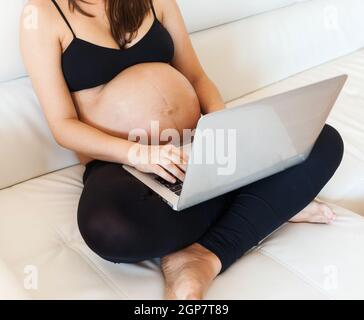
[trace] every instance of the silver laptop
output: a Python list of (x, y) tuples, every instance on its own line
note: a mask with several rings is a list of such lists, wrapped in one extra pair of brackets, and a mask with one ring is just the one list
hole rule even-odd
[(124, 165), (125, 169), (155, 192), (175, 210), (179, 211), (249, 184), (303, 162), (309, 155), (347, 79), (347, 74), (313, 84), (281, 94), (232, 108), (229, 108), (201, 117), (197, 126), (192, 145), (185, 145), (185, 152), (190, 155), (184, 182), (178, 181), (174, 184), (169, 183), (156, 175), (142, 173), (131, 167)]

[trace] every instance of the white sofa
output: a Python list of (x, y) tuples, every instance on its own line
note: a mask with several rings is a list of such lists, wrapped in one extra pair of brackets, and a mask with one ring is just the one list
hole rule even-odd
[[(333, 225), (286, 224), (252, 251), (242, 258), (214, 282), (207, 295), (208, 299), (364, 299), (364, 293), (364, 188), (364, 18), (364, 0), (314, 0), (310, 1), (278, 0), (180, 0), (179, 2), (197, 52), (208, 74), (216, 82), (229, 106), (270, 95), (343, 73), (349, 74), (349, 80), (328, 121), (342, 133), (346, 146), (343, 164), (319, 197), (331, 203), (338, 216)], [(124, 264), (116, 265), (103, 260), (90, 251), (81, 238), (76, 225), (77, 204), (82, 188), (81, 179), (84, 167), (78, 164), (74, 154), (57, 146), (51, 136), (20, 59), (17, 32), (17, 22), (24, 0), (13, 0), (3, 3), (0, 18), (0, 138), (0, 298), (31, 299), (160, 299), (164, 290), (158, 259), (132, 265)]]

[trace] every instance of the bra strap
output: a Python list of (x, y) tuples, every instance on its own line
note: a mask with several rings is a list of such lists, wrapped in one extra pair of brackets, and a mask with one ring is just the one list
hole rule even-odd
[(155, 18), (156, 20), (157, 18), (156, 13), (154, 8), (153, 1), (154, 0), (150, 0), (151, 7), (153, 14)]
[(72, 33), (74, 38), (76, 38), (76, 34), (74, 32), (70, 24), (64, 14), (57, 2), (54, 0), (52, 0), (53, 3), (57, 9), (67, 25)]

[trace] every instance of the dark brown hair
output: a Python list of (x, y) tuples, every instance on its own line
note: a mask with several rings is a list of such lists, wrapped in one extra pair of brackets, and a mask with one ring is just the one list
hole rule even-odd
[[(133, 40), (145, 17), (151, 8), (151, 0), (105, 0), (106, 12), (110, 25), (112, 36), (122, 49)], [(79, 2), (89, 3), (85, 0), (68, 0), (69, 7), (71, 11), (75, 10), (89, 17), (94, 17), (88, 13), (80, 7)]]

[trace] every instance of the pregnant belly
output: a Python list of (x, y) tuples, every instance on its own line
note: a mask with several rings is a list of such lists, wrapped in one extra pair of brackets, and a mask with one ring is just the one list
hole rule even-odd
[(198, 98), (194, 89), (188, 80), (179, 72), (170, 65), (161, 63), (146, 63), (136, 65), (125, 70), (106, 85), (93, 89), (93, 95), (86, 91), (74, 94), (74, 98), (79, 114), (80, 120), (112, 135), (127, 139), (131, 133), (144, 132), (149, 139), (147, 143), (151, 142), (151, 136), (158, 141), (161, 132), (167, 132), (166, 129), (175, 129), (167, 131), (178, 132), (181, 138), (184, 129), (194, 129), (200, 116), (200, 107)]

